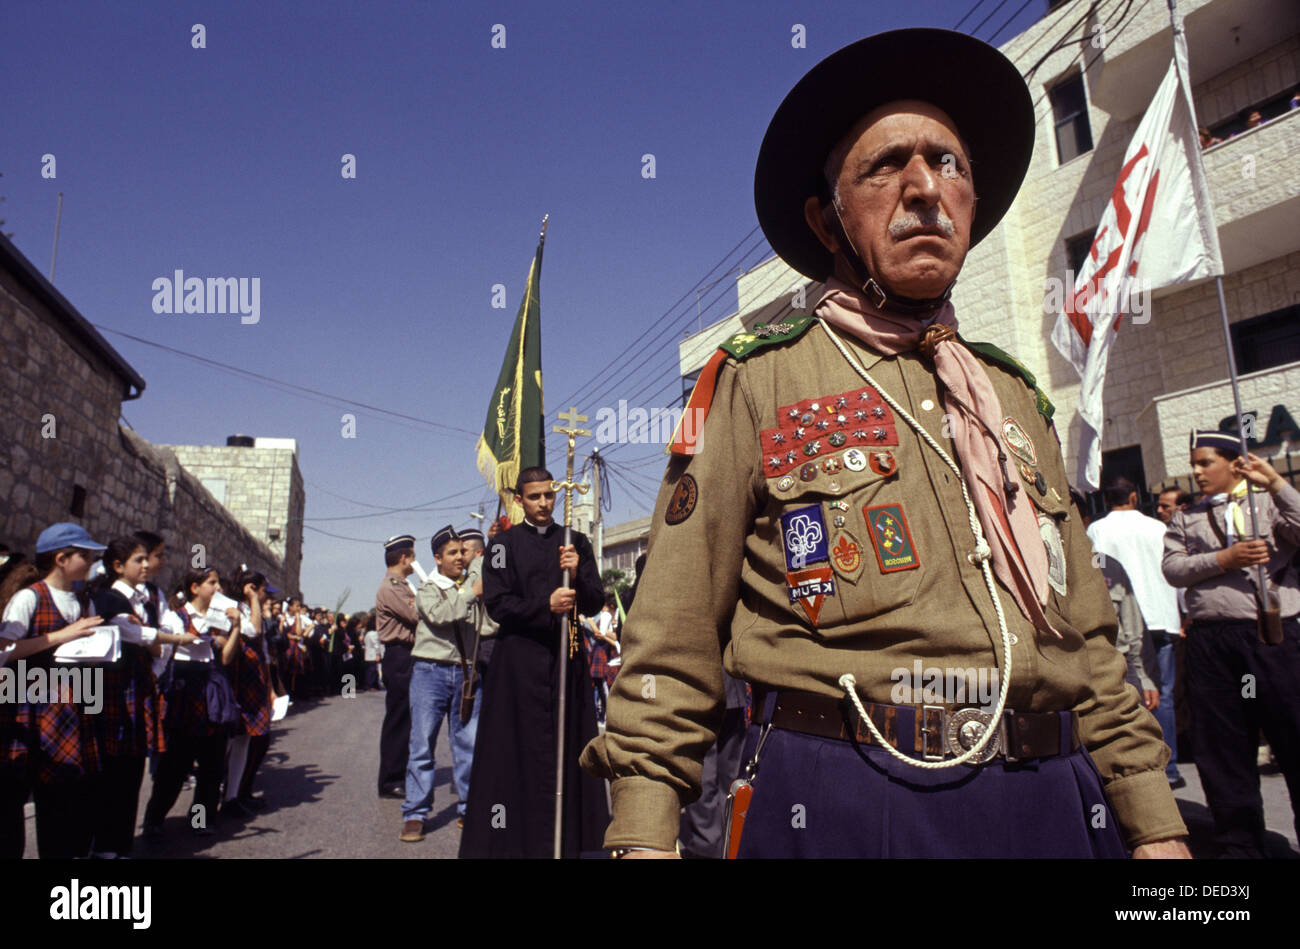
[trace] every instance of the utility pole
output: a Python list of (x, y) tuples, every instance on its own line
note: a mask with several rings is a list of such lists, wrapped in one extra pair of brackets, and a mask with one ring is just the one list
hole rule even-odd
[(592, 538), (594, 555), (596, 562), (598, 573), (603, 573), (603, 520), (601, 512), (601, 473), (599, 453), (599, 447), (595, 447), (589, 460), (592, 468), (592, 501), (593, 505)]

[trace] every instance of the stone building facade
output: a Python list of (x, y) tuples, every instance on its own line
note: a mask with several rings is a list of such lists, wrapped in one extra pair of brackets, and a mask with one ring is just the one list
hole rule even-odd
[(265, 573), (273, 584), (290, 591), (298, 589), (298, 563), (288, 571), (279, 554), (248, 531), (166, 447), (154, 446), (120, 423), (121, 402), (140, 397), (146, 382), (7, 239), (0, 236), (0, 457), (0, 538), (12, 549), (32, 557), (39, 532), (58, 520), (80, 523), (100, 542), (144, 528), (160, 533), (167, 542), (165, 583), (175, 582), (190, 565), (209, 564), (225, 572), (243, 562)]
[[(1024, 72), (1039, 63), (1027, 80), (1038, 116), (1034, 154), (1022, 190), (999, 226), (969, 254), (952, 296), (964, 338), (996, 343), (1030, 367), (1057, 407), (1057, 428), (1071, 473), (1077, 460), (1079, 378), (1049, 340), (1056, 314), (1045, 312), (1049, 281), (1062, 281), (1087, 248), (1113, 191), (1127, 146), (1173, 57), (1172, 29), (1166, 4), (1101, 5), (1091, 17), (1084, 2), (1056, 4), (1041, 20), (1000, 48)], [(1238, 357), (1243, 413), (1255, 419), (1260, 454), (1300, 478), (1300, 288), (1300, 108), (1285, 110), (1289, 95), (1300, 91), (1300, 7), (1291, 0), (1179, 0), (1189, 48), (1190, 77), (1198, 123), (1229, 137), (1202, 152), (1224, 263), (1224, 293)], [(1121, 473), (1152, 490), (1176, 482), (1189, 486), (1188, 430), (1215, 427), (1234, 414), (1223, 329), (1213, 279), (1155, 290), (1144, 322), (1125, 321), (1112, 348), (1104, 391), (1103, 474)], [(680, 342), (679, 358), (685, 393), (716, 346), (733, 334), (797, 309), (800, 285), (810, 307), (822, 290), (773, 257), (737, 278), (738, 311)], [(1079, 82), (1090, 145), (1062, 161), (1055, 95), (1068, 82)], [(1245, 129), (1240, 120), (1257, 107), (1269, 114), (1261, 126)], [(1072, 40), (1048, 53), (1073, 24)]]
[[(203, 446), (185, 445), (159, 446), (174, 453), (183, 468), (195, 476), (222, 505), (257, 539), (268, 546), (282, 562), (285, 576), (299, 577), (302, 555), (305, 494), (303, 479), (297, 463), (297, 445), (295, 439), (255, 438), (252, 445)], [(230, 441), (244, 440), (237, 436)]]

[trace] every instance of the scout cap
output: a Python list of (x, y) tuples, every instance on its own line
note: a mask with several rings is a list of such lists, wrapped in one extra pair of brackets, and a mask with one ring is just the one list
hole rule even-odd
[(455, 540), (459, 540), (461, 536), (455, 530), (451, 525), (447, 525), (435, 533), (431, 541), (431, 545), (432, 551), (435, 556), (439, 555), (443, 547), (448, 543)]
[(1229, 454), (1240, 456), (1245, 454), (1239, 435), (1227, 432), (1204, 430), (1193, 430), (1190, 435), (1189, 446), (1189, 451), (1193, 452), (1199, 448), (1213, 448)]
[(471, 541), (476, 540), (481, 544), (485, 542), (485, 538), (483, 532), (476, 528), (472, 528), (460, 531), (458, 535), (460, 540), (467, 541)]
[(36, 553), (40, 554), (68, 547), (73, 547), (102, 553), (108, 546), (98, 543), (91, 539), (84, 527), (70, 522), (59, 522), (43, 530), (36, 541)]
[(1028, 169), (1033, 147), (1035, 124), (1031, 95), (1015, 66), (997, 49), (963, 33), (931, 28), (911, 28), (882, 33), (857, 41), (822, 60), (795, 85), (772, 118), (759, 151), (754, 184), (755, 205), (760, 225), (773, 250), (796, 270), (817, 281), (824, 281), (833, 271), (833, 258), (806, 223), (803, 206), (809, 197), (828, 193), (822, 170), (832, 148), (865, 115), (880, 105), (903, 99), (922, 100), (940, 108), (950, 116), (970, 151), (977, 202), (969, 243), (972, 248), (994, 228), (1010, 206)]
[(408, 549), (414, 550), (415, 539), (413, 535), (404, 534), (392, 537), (387, 540), (384, 545), (385, 551), (400, 551)]

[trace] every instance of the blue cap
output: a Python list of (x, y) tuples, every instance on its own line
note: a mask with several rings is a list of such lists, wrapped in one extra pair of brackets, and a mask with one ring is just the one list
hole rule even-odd
[(277, 595), (281, 593), (281, 591), (273, 586), (268, 582), (266, 586), (266, 592), (270, 595)]
[(68, 547), (73, 547), (100, 552), (106, 550), (107, 546), (94, 541), (82, 526), (69, 522), (62, 522), (51, 525), (38, 536), (35, 553), (40, 554)]

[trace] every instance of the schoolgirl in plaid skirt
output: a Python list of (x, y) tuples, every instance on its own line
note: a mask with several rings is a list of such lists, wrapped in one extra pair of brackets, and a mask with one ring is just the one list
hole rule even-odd
[[(219, 578), (215, 569), (190, 570), (180, 586), (188, 601), (163, 620), (173, 634), (201, 635), (201, 640), (190, 646), (178, 646), (173, 660), (165, 724), (167, 750), (160, 756), (153, 789), (145, 814), (145, 835), (160, 835), (163, 821), (176, 800), (192, 763), (198, 762), (197, 784), (187, 820), (195, 835), (210, 836), (220, 800), (220, 785), (224, 770), (227, 733), (239, 716), (227, 670), (233, 665), (238, 648), (238, 637), (211, 625), (206, 615), (213, 595), (219, 591)], [(239, 611), (232, 606), (225, 614), (232, 631), (239, 631)]]
[(156, 684), (152, 661), (162, 653), (155, 625), (148, 624), (147, 594), (137, 589), (147, 574), (148, 554), (143, 544), (133, 537), (115, 539), (104, 554), (105, 575), (91, 587), (96, 612), (118, 628), (122, 639), (120, 659), (104, 665), (104, 709), (94, 720), (98, 750), (101, 754), (102, 768), (95, 799), (95, 836), (91, 853), (101, 857), (127, 856), (132, 848), (139, 793), (154, 727)]
[[(45, 578), (14, 595), (5, 608), (0, 636), (13, 643), (6, 654), (16, 692), (0, 697), (0, 810), (0, 856), (21, 856), (24, 846), (21, 808), (30, 792), (35, 803), (38, 854), (43, 858), (71, 858), (88, 856), (92, 831), (90, 804), (99, 762), (90, 714), (102, 692), (73, 696), (46, 688), (43, 694), (31, 690), (37, 669), (47, 674), (55, 667), (54, 654), (56, 647), (89, 634), (101, 621), (98, 616), (83, 616), (83, 603), (73, 591), (74, 584), (85, 579), (92, 562), (105, 547), (94, 542), (79, 525), (64, 523), (47, 528), (37, 540), (36, 568)], [(64, 671), (85, 672), (74, 665), (58, 664)], [(18, 677), (19, 661), (26, 675)], [(14, 809), (20, 818), (15, 828)]]
[(267, 581), (261, 573), (243, 569), (228, 592), (240, 602), (240, 652), (234, 675), (235, 698), (240, 710), (240, 720), (228, 745), (227, 773), (223, 810), (237, 817), (249, 817), (255, 807), (245, 789), (251, 785), (251, 774), (247, 773), (250, 765), (256, 768), (255, 761), (260, 765), (261, 755), (253, 755), (252, 748), (255, 741), (260, 749), (264, 743), (258, 740), (269, 734), (271, 714), (271, 689), (262, 633), (263, 604), (267, 596)]

